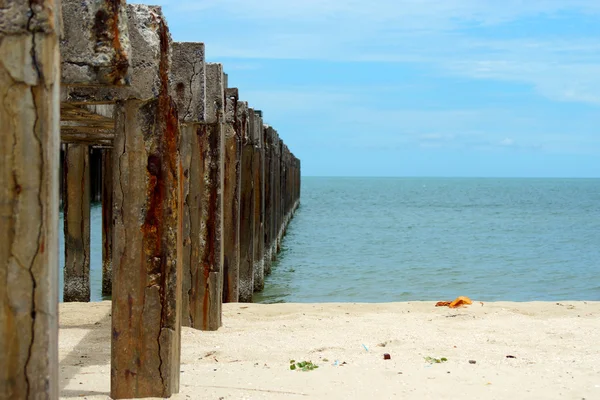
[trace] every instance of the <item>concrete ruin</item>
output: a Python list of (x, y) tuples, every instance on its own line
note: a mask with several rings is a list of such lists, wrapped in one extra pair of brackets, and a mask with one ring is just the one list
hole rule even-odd
[[(264, 125), (262, 113), (239, 99), (239, 89), (229, 88), (222, 64), (206, 64), (203, 43), (173, 43), (160, 7), (126, 4), (124, 0), (40, 0), (30, 3), (9, 1), (0, 10), (0, 118), (5, 132), (0, 138), (0, 233), (6, 239), (0, 242), (0, 342), (0, 399), (58, 399), (58, 238), (59, 198), (64, 209), (65, 261), (64, 301), (90, 301), (90, 186), (102, 193), (103, 294), (112, 296), (111, 374), (111, 398), (168, 397), (179, 391), (181, 326), (216, 331), (222, 324), (222, 302), (252, 301), (253, 292), (262, 290), (288, 223), (300, 202), (300, 163), (271, 127)], [(90, 173), (90, 152), (98, 159), (99, 173)]]

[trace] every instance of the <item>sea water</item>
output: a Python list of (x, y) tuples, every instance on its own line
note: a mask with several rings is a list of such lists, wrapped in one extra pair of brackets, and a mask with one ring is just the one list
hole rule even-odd
[[(266, 280), (264, 292), (255, 295), (255, 302), (381, 302), (427, 300), (448, 300), (463, 295), (482, 301), (519, 301), (600, 300), (600, 179), (355, 178), (327, 178), (303, 177), (301, 204), (289, 226), (272, 273)], [(101, 209), (97, 205), (92, 208), (91, 267), (92, 301), (101, 300)], [(61, 265), (64, 260), (61, 239)]]

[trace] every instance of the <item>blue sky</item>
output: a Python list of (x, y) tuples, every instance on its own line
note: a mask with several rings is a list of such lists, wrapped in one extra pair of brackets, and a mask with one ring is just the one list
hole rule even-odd
[(240, 97), (264, 112), (265, 122), (275, 127), (294, 153), (302, 159), (304, 175), (335, 176), (483, 176), (516, 177), (600, 177), (600, 1), (592, 0), (321, 0), (284, 1), (278, 0), (213, 0), (177, 1), (159, 0), (167, 17), (174, 41), (204, 41), (208, 61), (223, 63), (231, 86), (240, 88)]

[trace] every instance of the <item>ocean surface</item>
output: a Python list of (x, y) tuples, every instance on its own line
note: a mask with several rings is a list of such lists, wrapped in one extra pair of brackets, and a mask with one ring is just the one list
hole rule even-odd
[[(463, 295), (482, 301), (517, 301), (600, 300), (600, 179), (386, 178), (319, 178), (303, 177), (301, 205), (290, 225), (271, 275), (267, 278), (264, 292), (255, 295), (255, 302), (382, 302), (428, 300), (448, 300)], [(97, 205), (92, 208), (92, 301), (101, 301), (101, 210)], [(61, 247), (61, 265), (64, 260)]]

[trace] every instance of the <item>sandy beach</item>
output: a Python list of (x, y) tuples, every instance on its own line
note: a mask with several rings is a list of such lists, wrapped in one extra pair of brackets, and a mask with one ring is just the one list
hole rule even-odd
[[(476, 299), (473, 305), (459, 309), (434, 307), (435, 302), (421, 302), (374, 304), (224, 304), (224, 326), (217, 332), (202, 332), (184, 328), (182, 335), (181, 391), (173, 399), (417, 399), (600, 399), (600, 302), (582, 302), (480, 303)], [(110, 302), (60, 304), (60, 379), (61, 399), (108, 399), (110, 388)], [(320, 367), (311, 371), (291, 371), (289, 366), (292, 359), (298, 362), (311, 361)], [(426, 357), (448, 360), (439, 364), (426, 361)], [(386, 352), (392, 359), (383, 359)]]

